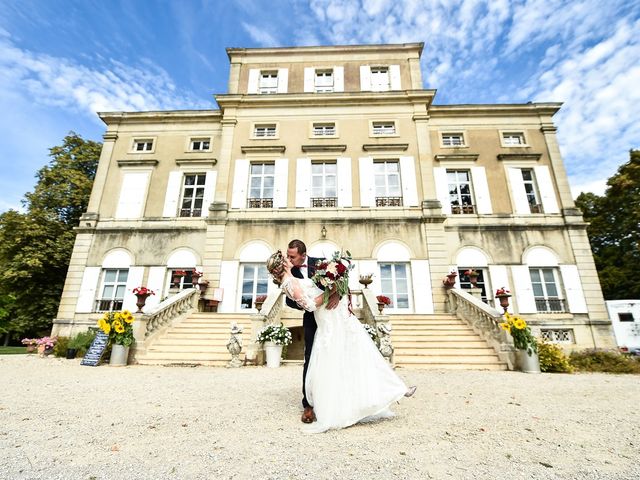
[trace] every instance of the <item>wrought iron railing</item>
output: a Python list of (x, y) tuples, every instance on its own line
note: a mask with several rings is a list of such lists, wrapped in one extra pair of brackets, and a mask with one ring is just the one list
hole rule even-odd
[(248, 198), (247, 203), (248, 208), (273, 208), (273, 198)]
[(543, 209), (541, 204), (530, 204), (530, 212), (533, 213), (543, 213)]
[(97, 299), (95, 309), (96, 312), (109, 312), (114, 311), (121, 310), (123, 305), (123, 299)]
[(316, 198), (311, 198), (311, 206), (315, 208), (320, 207), (336, 207), (337, 205), (337, 198), (335, 197), (314, 197)]
[(541, 313), (561, 313), (566, 312), (566, 307), (564, 299), (556, 298), (548, 298), (536, 297), (535, 300), (536, 306), (536, 310)]
[(476, 206), (472, 204), (467, 204), (463, 205), (451, 205), (451, 213), (454, 214), (472, 214), (476, 213)]
[(403, 205), (403, 201), (402, 197), (376, 197), (376, 207), (402, 206)]
[(180, 210), (180, 217), (200, 217), (203, 210), (199, 209), (195, 209), (183, 208), (181, 209)]

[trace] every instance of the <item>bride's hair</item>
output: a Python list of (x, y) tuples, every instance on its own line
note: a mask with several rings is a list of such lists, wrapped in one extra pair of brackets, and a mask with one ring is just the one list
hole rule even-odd
[(273, 281), (276, 285), (280, 286), (284, 272), (285, 259), (281, 251), (279, 250), (271, 255), (266, 263), (266, 267), (268, 271), (273, 277)]

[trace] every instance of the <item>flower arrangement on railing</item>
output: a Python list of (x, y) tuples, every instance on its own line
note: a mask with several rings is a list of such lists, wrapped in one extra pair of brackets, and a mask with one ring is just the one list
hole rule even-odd
[(134, 339), (133, 332), (133, 328), (134, 316), (127, 309), (120, 312), (106, 312), (102, 318), (98, 322), (98, 326), (103, 332), (109, 336), (109, 340), (116, 344), (122, 345), (126, 347), (131, 345)]
[(174, 276), (178, 276), (182, 277), (187, 275), (186, 274), (187, 272), (183, 270), (174, 270), (173, 273)]
[(144, 286), (140, 286), (133, 289), (132, 292), (136, 295), (144, 296), (155, 295), (154, 291)]
[(497, 297), (504, 296), (511, 296), (510, 291), (504, 287), (500, 287), (502, 288), (497, 289), (495, 293), (496, 298)]
[(292, 336), (290, 331), (281, 322), (279, 325), (269, 324), (261, 329), (257, 337), (256, 341), (263, 344), (266, 342), (272, 342), (278, 345), (288, 345), (292, 343)]
[(262, 306), (266, 300), (267, 299), (267, 295), (257, 295), (255, 299), (255, 307), (259, 313), (261, 310)]
[(382, 295), (378, 295), (377, 297), (376, 295), (377, 302), (380, 303), (384, 304), (386, 306), (390, 306), (392, 303), (391, 299), (389, 297)]
[(525, 320), (521, 318), (505, 312), (504, 316), (506, 321), (499, 324), (503, 329), (511, 334), (516, 349), (526, 350), (528, 355), (531, 356), (533, 352), (537, 353), (537, 342)]
[(448, 274), (447, 274), (443, 280), (443, 286), (448, 289), (452, 288), (455, 284), (455, 279), (457, 275), (457, 271), (453, 270)]
[(467, 276), (471, 277), (476, 276), (476, 277), (479, 276), (479, 272), (476, 270), (472, 268), (467, 270), (463, 273)]
[(193, 283), (197, 283), (197, 280), (201, 277), (202, 277), (203, 274), (204, 273), (197, 270), (193, 270), (192, 273), (192, 277)]

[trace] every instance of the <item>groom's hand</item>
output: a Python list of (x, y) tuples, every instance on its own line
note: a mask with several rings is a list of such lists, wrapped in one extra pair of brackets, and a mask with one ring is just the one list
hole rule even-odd
[(336, 291), (329, 296), (329, 297), (328, 301), (326, 305), (326, 309), (331, 310), (331, 309), (335, 309), (339, 303), (340, 299), (339, 295)]

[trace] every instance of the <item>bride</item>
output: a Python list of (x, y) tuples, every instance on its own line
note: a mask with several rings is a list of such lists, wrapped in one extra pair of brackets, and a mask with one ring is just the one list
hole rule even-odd
[(323, 292), (309, 279), (298, 279), (291, 274), (292, 263), (278, 251), (267, 260), (267, 268), (275, 283), (281, 286), (286, 295), (307, 311), (314, 311), (317, 328), (305, 383), (307, 399), (313, 407), (318, 423), (306, 425), (304, 430), (312, 434), (347, 427), (358, 422), (393, 416), (388, 407), (404, 396), (409, 397), (415, 392), (416, 387), (407, 388), (380, 353), (356, 317), (349, 312), (347, 297), (343, 298), (335, 309), (326, 309), (323, 304)]

